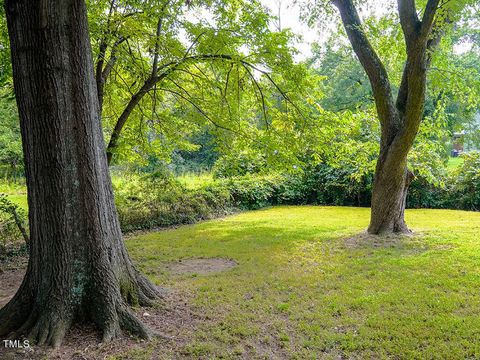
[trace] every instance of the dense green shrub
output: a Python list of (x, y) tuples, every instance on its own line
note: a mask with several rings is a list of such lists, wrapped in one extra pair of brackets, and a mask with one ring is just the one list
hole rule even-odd
[(472, 210), (480, 210), (480, 152), (472, 152), (463, 155), (464, 163), (451, 173), (451, 185), (449, 190), (450, 200), (447, 206), (459, 209)]
[(472, 210), (476, 211), (480, 210), (480, 152), (472, 152), (462, 155), (464, 160), (462, 164), (455, 169), (449, 172), (445, 177), (444, 186), (437, 186), (429, 183), (425, 180), (417, 177), (410, 187), (407, 202), (407, 206), (413, 208), (443, 208), (467, 210)]
[(409, 188), (407, 198), (407, 208), (448, 208), (450, 201), (450, 197), (448, 192), (446, 188), (433, 185), (426, 180), (422, 178), (416, 178), (412, 183)]
[(193, 190), (187, 188), (179, 182), (170, 174), (166, 172), (157, 172), (143, 177), (130, 175), (123, 181), (114, 183), (116, 203), (123, 232), (127, 231), (191, 223), (201, 220), (220, 216), (233, 211), (229, 207), (231, 203), (230, 194), (227, 188), (220, 186), (206, 186)]
[(283, 179), (282, 177), (275, 175), (269, 175), (271, 176), (255, 177), (249, 176), (243, 177), (231, 178), (224, 182), (230, 194), (231, 201), (233, 206), (243, 210), (256, 209), (268, 206), (274, 204), (275, 195), (276, 191)]
[(290, 173), (279, 177), (276, 188), (275, 197), (273, 200), (273, 204), (296, 204), (300, 205), (309, 203), (313, 203), (314, 199), (312, 199), (312, 191), (314, 187), (311, 181), (312, 178), (309, 173)]
[(356, 173), (355, 169), (348, 167), (336, 168), (323, 164), (321, 164), (306, 172), (305, 186), (310, 192), (308, 199), (309, 203), (329, 205), (369, 206), (370, 200), (373, 174), (367, 174), (358, 179)]

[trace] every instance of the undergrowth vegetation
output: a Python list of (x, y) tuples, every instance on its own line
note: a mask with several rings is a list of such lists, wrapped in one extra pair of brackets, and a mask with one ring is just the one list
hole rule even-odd
[[(179, 179), (166, 171), (159, 171), (147, 175), (131, 174), (125, 177), (117, 177), (114, 183), (118, 210), (124, 231), (184, 224), (217, 217), (241, 210), (252, 210), (275, 205), (300, 205), (305, 204), (351, 206), (369, 206), (374, 174), (370, 173), (359, 178), (355, 176), (355, 169), (346, 167), (338, 168), (322, 164), (292, 173), (244, 174), (245, 165), (237, 165), (230, 162), (226, 173), (221, 173), (218, 166), (213, 177), (205, 175), (199, 178), (183, 176)], [(462, 164), (445, 174), (443, 180), (435, 185), (420, 177), (413, 182), (407, 202), (409, 208), (444, 208), (470, 210), (480, 210), (480, 153), (465, 154)], [(234, 169), (240, 169), (238, 174)]]
[[(213, 175), (207, 174), (175, 177), (172, 173), (164, 169), (149, 173), (133, 172), (115, 172), (113, 178), (117, 207), (123, 232), (186, 224), (218, 217), (244, 210), (252, 210), (275, 205), (305, 205), (303, 204), (369, 207), (374, 173), (368, 173), (360, 177), (356, 176), (356, 169), (347, 167), (338, 168), (322, 164), (291, 173), (247, 174), (243, 172), (247, 165), (235, 164), (231, 160), (226, 167), (216, 167)], [(450, 168), (435, 185), (419, 176), (411, 185), (406, 205), (411, 208), (443, 208), (469, 210), (480, 210), (480, 153), (473, 152), (463, 156), (463, 160), (456, 168)], [(1, 236), (3, 247), (8, 243), (22, 240), (21, 234), (15, 227), (11, 212), (0, 209)], [(12, 185), (8, 187), (4, 186), (3, 191), (9, 193), (8, 199), (26, 210), (26, 198), (20, 185)], [(239, 156), (239, 163), (245, 159)]]
[(20, 206), (7, 197), (7, 195), (0, 193), (0, 259), (10, 253), (12, 249), (9, 249), (8, 245), (13, 245), (13, 252), (16, 250), (15, 244), (22, 240), (26, 243), (28, 242), (27, 225), (27, 220), (26, 211)]

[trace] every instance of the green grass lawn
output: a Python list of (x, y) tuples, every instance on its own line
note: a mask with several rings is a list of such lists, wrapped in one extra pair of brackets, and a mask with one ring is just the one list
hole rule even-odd
[[(226, 218), (135, 237), (127, 241), (129, 250), (141, 269), (156, 283), (174, 289), (183, 295), (204, 318), (182, 347), (163, 354), (168, 358), (179, 358), (179, 354), (196, 358), (281, 358), (304, 359), (333, 358), (459, 359), (480, 357), (480, 213), (440, 210), (407, 210), (408, 222), (418, 235), (410, 237), (355, 241), (345, 240), (362, 232), (368, 224), (369, 210), (362, 208), (304, 206), (300, 207), (279, 207), (246, 213)], [(220, 257), (234, 259), (239, 265), (228, 271), (206, 275), (192, 274), (172, 274), (165, 270), (165, 262), (198, 257)]]
[(27, 198), (25, 185), (22, 183), (15, 184), (13, 183), (8, 183), (0, 180), (0, 193), (4, 193), (8, 195), (8, 199), (19, 205), (26, 210), (28, 207)]
[(447, 169), (451, 170), (456, 168), (462, 165), (464, 161), (465, 160), (461, 157), (449, 157), (447, 165)]
[(17, 194), (13, 194), (15, 195), (8, 195), (8, 199), (17, 204), (24, 209), (28, 209), (27, 195)]

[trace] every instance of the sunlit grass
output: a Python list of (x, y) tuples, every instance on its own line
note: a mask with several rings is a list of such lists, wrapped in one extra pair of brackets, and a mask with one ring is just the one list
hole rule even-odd
[[(181, 291), (208, 321), (203, 321), (183, 349), (175, 349), (193, 357), (218, 358), (272, 358), (276, 357), (306, 359), (350, 357), (359, 358), (476, 358), (480, 356), (480, 298), (478, 294), (480, 279), (480, 213), (440, 210), (407, 210), (407, 220), (418, 235), (395, 240), (389, 239), (384, 245), (364, 244), (349, 245), (344, 240), (363, 231), (368, 223), (369, 209), (361, 208), (304, 206), (300, 207), (277, 207), (136, 237), (127, 242), (130, 252), (139, 265), (156, 283)], [(165, 270), (164, 264), (168, 261), (194, 257), (221, 257), (234, 259), (239, 265), (230, 271), (208, 275), (172, 275)]]
[(213, 177), (211, 173), (206, 172), (200, 174), (188, 173), (182, 174), (184, 175), (177, 176), (177, 180), (187, 188), (192, 189), (196, 189), (214, 181)]
[(26, 187), (24, 181), (16, 183), (12, 182), (0, 181), (0, 193), (13, 194), (26, 194)]
[(19, 205), (26, 210), (28, 208), (25, 183), (21, 182), (17, 183), (10, 182), (0, 181), (0, 194), (7, 194), (9, 199), (10, 200)]
[(28, 204), (26, 195), (9, 195), (8, 198), (10, 200), (14, 203), (18, 205), (25, 210), (28, 209)]
[(465, 160), (461, 157), (449, 157), (449, 159), (447, 165), (447, 169), (451, 170), (456, 168), (462, 165), (464, 161)]

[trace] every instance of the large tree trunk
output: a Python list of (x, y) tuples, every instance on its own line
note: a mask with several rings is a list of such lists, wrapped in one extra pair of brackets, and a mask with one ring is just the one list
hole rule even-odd
[(392, 233), (406, 233), (410, 232), (406, 224), (404, 217), (408, 187), (414, 175), (407, 169), (407, 160), (406, 155), (393, 159), (395, 156), (389, 148), (382, 151), (377, 162), (374, 184), (371, 203), (371, 219), (368, 232), (373, 234)]
[(133, 267), (124, 245), (115, 208), (102, 133), (84, 0), (7, 0), (5, 4), (11, 45), (15, 89), (21, 124), (28, 192), (30, 235), (30, 256), (26, 275), (16, 295), (0, 312), (0, 335), (28, 336), (39, 344), (59, 345), (71, 324), (76, 321), (87, 320), (94, 322), (102, 331), (104, 340), (109, 340), (125, 329), (146, 338), (152, 333), (132, 314), (129, 304), (149, 305), (157, 296), (159, 291)]

